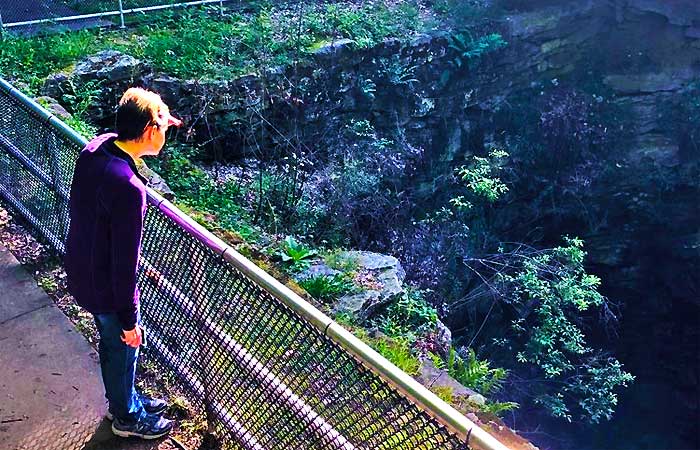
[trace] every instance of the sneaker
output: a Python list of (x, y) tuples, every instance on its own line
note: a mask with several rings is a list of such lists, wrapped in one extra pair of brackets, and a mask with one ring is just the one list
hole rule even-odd
[(131, 425), (124, 424), (117, 418), (114, 419), (112, 425), (112, 432), (116, 435), (122, 437), (138, 437), (142, 439), (156, 439), (166, 435), (170, 432), (173, 426), (173, 422), (169, 420), (156, 415), (146, 414), (146, 416), (137, 422)]
[[(141, 401), (145, 411), (150, 414), (160, 415), (166, 410), (168, 406), (167, 402), (161, 399), (145, 397), (146, 396), (141, 396)], [(106, 418), (111, 421), (114, 419), (112, 412), (108, 410), (106, 414)]]

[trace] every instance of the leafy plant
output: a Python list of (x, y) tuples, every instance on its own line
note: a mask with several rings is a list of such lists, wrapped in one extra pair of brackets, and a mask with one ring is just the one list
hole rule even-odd
[(490, 402), (490, 401), (480, 406), (481, 410), (495, 415), (500, 416), (505, 412), (515, 409), (519, 408), (519, 404), (515, 402)]
[(411, 353), (410, 346), (410, 342), (404, 338), (379, 338), (370, 342), (370, 345), (379, 353), (403, 371), (409, 375), (413, 376), (418, 375), (421, 363), (419, 359)]
[(476, 62), (486, 54), (505, 47), (507, 43), (500, 34), (494, 33), (479, 37), (475, 39), (467, 32), (455, 34), (450, 36), (449, 41), (449, 48), (452, 49), (455, 55), (449, 62), (451, 68), (443, 71), (440, 81), (442, 85), (446, 85), (449, 81), (453, 73), (463, 70), (468, 67), (473, 67)]
[(309, 248), (299, 242), (292, 236), (287, 236), (283, 242), (281, 247), (281, 251), (278, 253), (283, 263), (287, 264), (291, 271), (299, 271), (308, 267), (310, 263), (309, 259), (317, 255), (316, 251)]
[[(492, 203), (499, 199), (501, 195), (508, 191), (508, 188), (495, 173), (502, 169), (503, 162), (509, 155), (504, 151), (496, 149), (491, 151), (488, 158), (473, 156), (474, 161), (471, 165), (459, 167), (456, 171), (457, 175), (466, 186), (469, 191), (472, 198), (485, 199), (488, 203)], [(472, 208), (473, 204), (463, 196), (458, 196), (451, 199), (450, 203), (458, 209), (464, 210)]]
[(348, 327), (352, 327), (356, 326), (357, 322), (357, 318), (352, 312), (346, 311), (340, 311), (334, 316), (334, 320), (338, 323), (344, 326)]
[(416, 334), (424, 333), (434, 330), (438, 319), (437, 311), (426, 302), (421, 292), (415, 289), (407, 289), (405, 293), (403, 294), (382, 313), (379, 317), (374, 320), (374, 324), (377, 328), (388, 336), (397, 337), (405, 337), (412, 341), (414, 340)]
[(62, 98), (72, 115), (65, 122), (80, 134), (89, 139), (93, 137), (97, 132), (98, 128), (88, 122), (90, 108), (94, 106), (98, 97), (102, 92), (101, 88), (102, 82), (98, 81), (89, 81), (85, 83), (77, 85), (71, 81), (71, 92), (63, 94)]
[(518, 247), (512, 251), (503, 248), (498, 255), (478, 263), (498, 270), (488, 282), (492, 286), (494, 295), (501, 300), (504, 307), (517, 318), (512, 320), (509, 335), (510, 346), (519, 348), (515, 353), (515, 360), (529, 370), (541, 374), (539, 380), (533, 382), (529, 390), (535, 402), (542, 405), (554, 416), (571, 421), (574, 406), (581, 418), (591, 423), (610, 418), (617, 401), (616, 388), (626, 386), (634, 380), (633, 376), (623, 370), (619, 361), (594, 350), (587, 345), (582, 328), (585, 324), (586, 312), (595, 308), (614, 321), (605, 298), (598, 292), (600, 278), (585, 272), (583, 264), (586, 256), (581, 239), (564, 237), (565, 245), (545, 250), (535, 250)]
[(465, 386), (473, 389), (485, 396), (498, 392), (503, 387), (503, 383), (507, 375), (507, 371), (502, 368), (491, 368), (489, 360), (479, 360), (476, 356), (475, 351), (471, 348), (466, 351), (466, 356), (460, 355), (453, 346), (450, 350), (446, 363), (446, 368), (450, 376), (451, 376)]
[(467, 33), (461, 33), (450, 36), (450, 47), (457, 52), (457, 56), (453, 60), (454, 65), (458, 68), (471, 63), (475, 60), (490, 52), (497, 50), (506, 46), (508, 42), (505, 42), (500, 34), (494, 33), (483, 36), (475, 40)]
[(415, 71), (418, 67), (415, 65), (407, 65), (402, 62), (400, 55), (394, 55), (390, 58), (383, 58), (379, 60), (379, 65), (382, 71), (387, 77), (390, 84), (397, 85), (407, 85), (411, 87), (412, 83), (419, 81), (415, 77)]
[(454, 389), (450, 386), (430, 386), (430, 390), (441, 399), (449, 404), (454, 401)]
[[(448, 374), (466, 387), (473, 389), (487, 397), (496, 393), (502, 389), (508, 372), (502, 368), (491, 368), (489, 360), (479, 360), (473, 349), (468, 349), (464, 357), (451, 346), (447, 360), (429, 351), (428, 356), (436, 368), (447, 370)], [(504, 412), (518, 408), (520, 404), (513, 402), (501, 402), (489, 400), (484, 404), (478, 405), (478, 409), (498, 416)]]

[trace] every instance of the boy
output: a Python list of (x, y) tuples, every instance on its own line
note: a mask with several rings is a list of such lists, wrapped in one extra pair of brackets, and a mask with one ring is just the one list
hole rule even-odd
[(100, 337), (99, 348), (101, 371), (109, 406), (107, 418), (112, 420), (112, 433), (124, 437), (134, 436), (146, 439), (154, 439), (168, 434), (172, 428), (172, 422), (160, 416), (168, 405), (163, 400), (146, 398), (135, 391), (134, 384), (136, 361), (142, 340), (142, 330), (139, 324), (139, 294), (136, 283), (144, 216), (146, 209), (145, 179), (137, 172), (134, 160), (147, 155), (158, 155), (165, 142), (165, 135), (169, 126), (180, 126), (182, 122), (171, 116), (168, 108), (157, 94), (140, 88), (131, 88), (126, 91), (119, 103), (116, 115), (116, 134), (110, 133), (96, 137), (82, 151), (77, 161), (70, 193), (70, 225), (66, 245), (65, 265), (69, 290), (78, 304), (94, 315)]

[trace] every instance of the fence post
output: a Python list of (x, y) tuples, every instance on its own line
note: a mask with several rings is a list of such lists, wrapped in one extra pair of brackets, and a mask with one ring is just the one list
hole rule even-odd
[[(220, 14), (223, 18), (224, 13), (223, 6), (223, 0), (221, 0), (219, 1), (220, 7)], [(1, 21), (0, 24), (1, 26)]]
[(119, 4), (120, 20), (121, 23), (120, 28), (125, 28), (124, 13), (122, 0), (119, 0)]
[(0, 10), (0, 35), (2, 35), (4, 31), (4, 26), (2, 18), (2, 13)]

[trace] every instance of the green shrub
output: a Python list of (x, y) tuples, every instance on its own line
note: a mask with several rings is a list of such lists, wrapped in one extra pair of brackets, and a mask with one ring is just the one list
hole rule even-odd
[(593, 349), (588, 346), (582, 329), (586, 324), (587, 312), (593, 308), (607, 311), (606, 300), (598, 291), (600, 279), (594, 275), (587, 274), (584, 268), (585, 253), (582, 239), (564, 237), (565, 246), (539, 251), (527, 251), (520, 247), (510, 253), (502, 249), (501, 255), (492, 260), (482, 259), (485, 264), (502, 268), (491, 280), (505, 307), (516, 316), (505, 336), (508, 347), (516, 349), (514, 358), (528, 370), (541, 375), (529, 388), (530, 395), (553, 415), (571, 421), (574, 407), (582, 419), (591, 423), (610, 418), (617, 401), (616, 388), (626, 386), (634, 380), (633, 376), (623, 370), (619, 361)]
[[(455, 349), (451, 347), (446, 361), (434, 353), (427, 354), (436, 368), (446, 370), (451, 377), (455, 379), (461, 384), (480, 393), (485, 396), (491, 396), (502, 389), (508, 373), (504, 368), (491, 368), (491, 361), (478, 359), (473, 349), (468, 350), (466, 357), (462, 357)], [(518, 403), (492, 401), (487, 399), (487, 403), (478, 406), (479, 410), (499, 416), (504, 412), (520, 407)]]
[(500, 34), (493, 33), (474, 39), (468, 31), (450, 36), (450, 42), (449, 47), (455, 54), (452, 60), (448, 61), (451, 67), (443, 71), (441, 75), (440, 81), (442, 85), (446, 85), (454, 73), (462, 71), (469, 67), (473, 67), (484, 55), (502, 48), (507, 45)]
[[(466, 185), (471, 197), (485, 200), (489, 203), (493, 203), (501, 197), (501, 195), (507, 192), (508, 188), (495, 173), (502, 169), (503, 162), (509, 155), (505, 151), (499, 150), (492, 150), (489, 154), (489, 158), (474, 156), (472, 165), (466, 166), (462, 166), (456, 170), (456, 174)], [(451, 200), (453, 205), (462, 208), (471, 208), (471, 202), (465, 201), (463, 195)]]
[(473, 349), (468, 349), (468, 353), (466, 357), (459, 355), (454, 348), (451, 347), (445, 367), (450, 375), (465, 386), (475, 390), (485, 396), (498, 392), (503, 387), (503, 383), (507, 375), (507, 371), (502, 368), (491, 368), (489, 360), (479, 360), (476, 355)]
[(310, 263), (309, 259), (317, 255), (316, 251), (309, 248), (299, 242), (292, 236), (287, 236), (282, 244), (278, 255), (291, 271), (296, 272), (304, 269), (308, 267)]
[(413, 342), (417, 336), (434, 330), (438, 319), (437, 312), (433, 307), (428, 304), (419, 290), (409, 288), (395, 301), (386, 308), (377, 318), (373, 320), (373, 325), (386, 335), (393, 337), (403, 337)]

